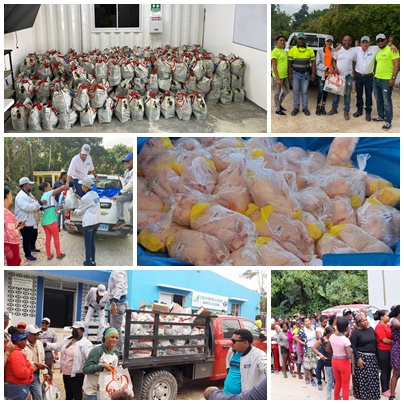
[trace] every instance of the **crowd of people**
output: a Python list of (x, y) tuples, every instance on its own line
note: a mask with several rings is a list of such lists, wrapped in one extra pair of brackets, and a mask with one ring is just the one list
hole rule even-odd
[[(333, 115), (338, 114), (339, 95), (333, 93), (332, 108), (326, 113), (326, 103), (328, 92), (324, 90), (326, 79), (337, 74), (345, 81), (344, 106), (344, 120), (350, 120), (350, 112), (351, 96), (354, 80), (356, 84), (356, 104), (357, 110), (352, 116), (356, 118), (362, 116), (365, 108), (365, 121), (385, 122), (381, 129), (386, 130), (391, 129), (393, 114), (392, 93), (400, 67), (400, 57), (397, 49), (393, 44), (393, 35), (388, 38), (383, 34), (377, 34), (376, 39), (377, 45), (371, 46), (369, 36), (362, 36), (360, 46), (352, 47), (352, 40), (351, 36), (345, 36), (339, 46), (333, 48), (334, 38), (330, 35), (325, 38), (325, 45), (315, 54), (313, 49), (306, 45), (306, 35), (301, 31), (297, 36), (297, 44), (289, 50), (288, 54), (284, 49), (286, 40), (285, 35), (277, 35), (275, 39), (276, 46), (271, 53), (272, 69), (272, 75), (274, 86), (274, 93), (275, 115), (280, 116), (286, 116), (286, 110), (282, 105), (291, 84), (293, 89), (293, 109), (290, 116), (296, 116), (302, 104), (302, 112), (307, 116), (311, 114), (308, 108), (308, 89), (310, 81), (316, 81), (318, 91), (316, 109), (316, 115)], [(378, 115), (372, 119), (372, 92), (375, 97)], [(365, 104), (362, 98), (365, 89)]]
[(379, 310), (374, 313), (374, 320), (378, 322), (374, 328), (370, 326), (368, 313), (365, 309), (357, 312), (345, 308), (341, 317), (334, 314), (329, 317), (317, 312), (311, 317), (294, 314), (293, 319), (289, 316), (284, 319), (280, 317), (271, 319), (271, 332), (272, 372), (276, 374), (282, 373), (285, 378), (291, 377), (305, 379), (306, 383), (323, 391), (323, 383), (325, 379), (327, 400), (348, 400), (350, 395), (362, 400), (377, 400), (382, 395), (396, 401), (396, 392), (397, 382), (400, 376), (400, 305), (395, 305), (389, 310)]
[(85, 311), (94, 306), (99, 315), (105, 317), (104, 307), (108, 304), (110, 308), (110, 325), (105, 329), (103, 318), (97, 333), (97, 340), (94, 345), (88, 338), (88, 315), (85, 322), (75, 321), (71, 328), (71, 335), (58, 342), (56, 332), (50, 328), (51, 320), (47, 317), (42, 318), (40, 327), (34, 324), (28, 325), (22, 322), (9, 327), (10, 317), (8, 312), (4, 313), (4, 352), (5, 386), (4, 395), (7, 400), (25, 400), (31, 398), (35, 400), (43, 400), (41, 376), (47, 374), (52, 383), (54, 372), (53, 365), (60, 357), (60, 368), (63, 378), (66, 400), (83, 400), (83, 391), (88, 399), (97, 400), (97, 382), (99, 374), (102, 370), (110, 371), (112, 367), (117, 366), (119, 359), (122, 358), (123, 337), (121, 332), (124, 314), (127, 307), (127, 294), (128, 288), (126, 271), (122, 270), (113, 270), (110, 275), (107, 288), (102, 284), (90, 289), (85, 298)]
[[(32, 193), (34, 184), (28, 177), (24, 177), (19, 180), (20, 190), (15, 199), (14, 214), (9, 209), (13, 202), (12, 194), (9, 188), (4, 188), (4, 252), (8, 266), (19, 266), (21, 262), (20, 251), (20, 243), (22, 237), (22, 246), (26, 261), (33, 262), (38, 261), (34, 254), (41, 252), (36, 246), (38, 235), (38, 226), (40, 221), (45, 233), (45, 245), (47, 260), (52, 260), (54, 256), (51, 246), (52, 239), (56, 255), (56, 259), (61, 260), (66, 256), (61, 250), (59, 233), (64, 226), (65, 219), (61, 197), (61, 193), (66, 193), (72, 185), (79, 203), (73, 213), (82, 217), (84, 238), (85, 256), (84, 266), (96, 266), (95, 252), (95, 240), (101, 219), (101, 212), (100, 199), (96, 190), (95, 185), (99, 180), (94, 168), (90, 154), (91, 148), (88, 144), (84, 144), (79, 152), (71, 161), (68, 171), (61, 173), (60, 178), (53, 186), (44, 180), (38, 187), (43, 194), (38, 201)], [(132, 219), (133, 213), (133, 153), (129, 153), (122, 161), (125, 165), (124, 186), (117, 194), (109, 199), (116, 201), (117, 206), (118, 220), (113, 230), (116, 230), (126, 225), (123, 213), (124, 202), (130, 201), (129, 211)], [(43, 211), (42, 219), (40, 219), (39, 211)], [(87, 175), (93, 173), (94, 180)]]

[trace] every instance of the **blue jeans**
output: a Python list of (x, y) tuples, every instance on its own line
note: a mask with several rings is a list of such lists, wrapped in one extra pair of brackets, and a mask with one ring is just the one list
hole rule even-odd
[(308, 108), (308, 93), (307, 93), (309, 85), (310, 79), (310, 74), (308, 70), (306, 73), (299, 73), (293, 70), (292, 69), (292, 74), (293, 78), (292, 82), (293, 92), (293, 102), (295, 110), (300, 108), (300, 93), (302, 100), (302, 105), (303, 109)]
[(4, 395), (7, 400), (26, 400), (28, 396), (30, 393), (30, 384), (24, 384), (24, 385), (5, 382), (4, 385)]
[(94, 225), (83, 227), (84, 236), (85, 244), (85, 259), (86, 259), (85, 263), (86, 267), (91, 265), (91, 261), (95, 262), (95, 239), (99, 225), (99, 223)]
[(316, 76), (317, 82), (318, 93), (317, 96), (317, 104), (319, 105), (321, 102), (321, 100), (323, 104), (325, 104), (327, 99), (328, 93), (327, 91), (323, 91), (324, 86), (325, 82), (325, 77), (323, 80), (320, 76)]
[(324, 361), (320, 359), (319, 359), (317, 363), (316, 373), (317, 381), (318, 385), (322, 385), (321, 374), (321, 372), (324, 366)]
[(378, 115), (380, 118), (384, 118), (386, 122), (391, 124), (393, 116), (392, 95), (393, 87), (389, 87), (388, 84), (389, 80), (377, 79), (379, 78), (375, 78), (373, 83), (374, 87), (374, 95), (376, 100)]
[(75, 188), (75, 193), (77, 193), (80, 197), (84, 196), (84, 192), (81, 187), (81, 185), (77, 182), (80, 180), (76, 179), (72, 179), (74, 190)]
[(41, 383), (39, 375), (39, 371), (34, 373), (34, 379), (30, 386), (30, 391), (32, 395), (32, 399), (35, 400), (42, 400), (42, 390)]
[(331, 366), (326, 366), (324, 367), (325, 371), (326, 381), (327, 385), (326, 388), (327, 400), (331, 400), (332, 386), (333, 388), (334, 382), (334, 378), (333, 371)]
[(97, 395), (87, 395), (86, 398), (86, 400), (97, 400)]
[[(345, 77), (346, 83), (346, 92), (344, 96), (344, 111), (349, 113), (350, 109), (351, 94), (352, 88), (352, 84), (353, 80), (351, 75)], [(338, 109), (338, 107), (340, 96), (334, 94), (333, 99), (332, 108), (337, 109)]]
[(364, 107), (363, 98), (363, 88), (365, 88), (365, 98), (366, 114), (370, 114), (372, 110), (372, 101), (373, 81), (373, 77), (364, 77), (357, 73), (356, 76), (356, 83), (357, 101), (356, 105), (359, 112), (363, 112), (363, 105)]

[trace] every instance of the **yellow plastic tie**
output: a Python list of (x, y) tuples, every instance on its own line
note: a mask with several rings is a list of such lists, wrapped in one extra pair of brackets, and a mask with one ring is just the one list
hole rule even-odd
[(307, 228), (314, 241), (316, 241), (321, 238), (322, 234), (322, 233), (321, 229), (319, 225), (315, 223), (310, 223)]
[(256, 246), (261, 246), (266, 244), (270, 242), (274, 242), (273, 238), (262, 236), (261, 237), (257, 237), (256, 242)]
[(257, 158), (262, 157), (264, 156), (264, 152), (263, 149), (256, 149), (251, 152), (251, 154), (252, 158), (256, 159)]
[(360, 198), (356, 195), (354, 195), (350, 197), (351, 202), (351, 206), (354, 208), (357, 208), (361, 206), (362, 204)]
[(172, 243), (175, 238), (175, 234), (170, 236), (169, 236), (166, 241), (166, 246), (168, 246)]
[(168, 149), (172, 149), (174, 148), (172, 143), (169, 137), (161, 137), (162, 142), (164, 146)]
[(210, 204), (208, 203), (204, 203), (202, 204), (197, 204), (192, 207), (190, 215), (190, 220), (191, 228), (192, 228), (196, 219), (202, 214), (204, 210), (210, 206)]
[(216, 169), (215, 165), (213, 161), (207, 158), (204, 158), (204, 159), (209, 166), (214, 170), (216, 170)]
[(330, 234), (334, 236), (337, 236), (340, 231), (344, 229), (345, 225), (343, 224), (341, 225), (337, 225), (332, 227), (329, 231)]
[(300, 220), (302, 217), (302, 210), (298, 210), (298, 211), (292, 213), (292, 214), (291, 218), (296, 220)]
[(152, 234), (148, 231), (148, 230), (144, 229), (139, 233), (138, 238), (138, 243), (142, 245), (143, 247), (152, 252), (156, 252), (163, 251), (165, 250), (165, 246), (160, 239), (159, 239)]
[(259, 209), (258, 206), (252, 203), (249, 203), (247, 209), (244, 213), (244, 215), (248, 216), (252, 213), (258, 209)]

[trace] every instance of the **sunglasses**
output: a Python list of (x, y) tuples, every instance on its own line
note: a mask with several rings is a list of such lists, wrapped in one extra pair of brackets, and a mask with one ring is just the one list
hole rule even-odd
[(231, 339), (231, 342), (234, 344), (238, 342), (243, 342), (247, 340), (244, 339), (236, 339), (238, 340), (234, 339)]
[(386, 39), (378, 39), (377, 42), (378, 43), (386, 41)]
[(49, 325), (49, 323), (44, 321), (42, 322), (40, 323), (42, 324)]

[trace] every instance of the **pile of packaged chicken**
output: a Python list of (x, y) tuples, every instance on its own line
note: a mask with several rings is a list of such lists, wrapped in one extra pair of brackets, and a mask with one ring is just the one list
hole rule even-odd
[[(193, 324), (193, 317), (187, 316), (182, 316), (181, 313), (168, 313), (159, 315), (159, 321), (164, 324), (158, 326), (158, 336), (184, 336), (184, 338), (176, 338), (170, 339), (164, 338), (158, 340), (158, 347), (157, 356), (165, 356), (187, 354), (196, 354), (204, 351), (204, 327), (199, 327)], [(130, 358), (150, 357), (152, 353), (153, 341), (146, 337), (154, 335), (154, 313), (146, 311), (141, 313), (134, 312), (131, 316), (136, 323), (131, 325), (131, 335), (142, 337), (138, 339), (132, 339), (130, 343)], [(148, 348), (146, 349), (138, 349), (140, 348)]]
[(399, 189), (393, 188), (389, 181), (366, 172), (365, 167), (369, 154), (358, 155), (356, 165), (351, 160), (358, 138), (334, 138), (327, 155), (314, 151), (306, 151), (298, 147), (287, 147), (271, 138), (252, 138), (246, 141), (239, 138), (202, 138), (182, 138), (172, 141), (168, 138), (150, 138), (144, 145), (138, 155), (138, 188), (137, 193), (139, 244), (149, 251), (166, 251), (169, 256), (196, 265), (248, 265), (285, 266), (322, 265), (323, 254), (354, 253), (392, 253), (398, 242), (400, 212), (395, 207), (399, 202)]

